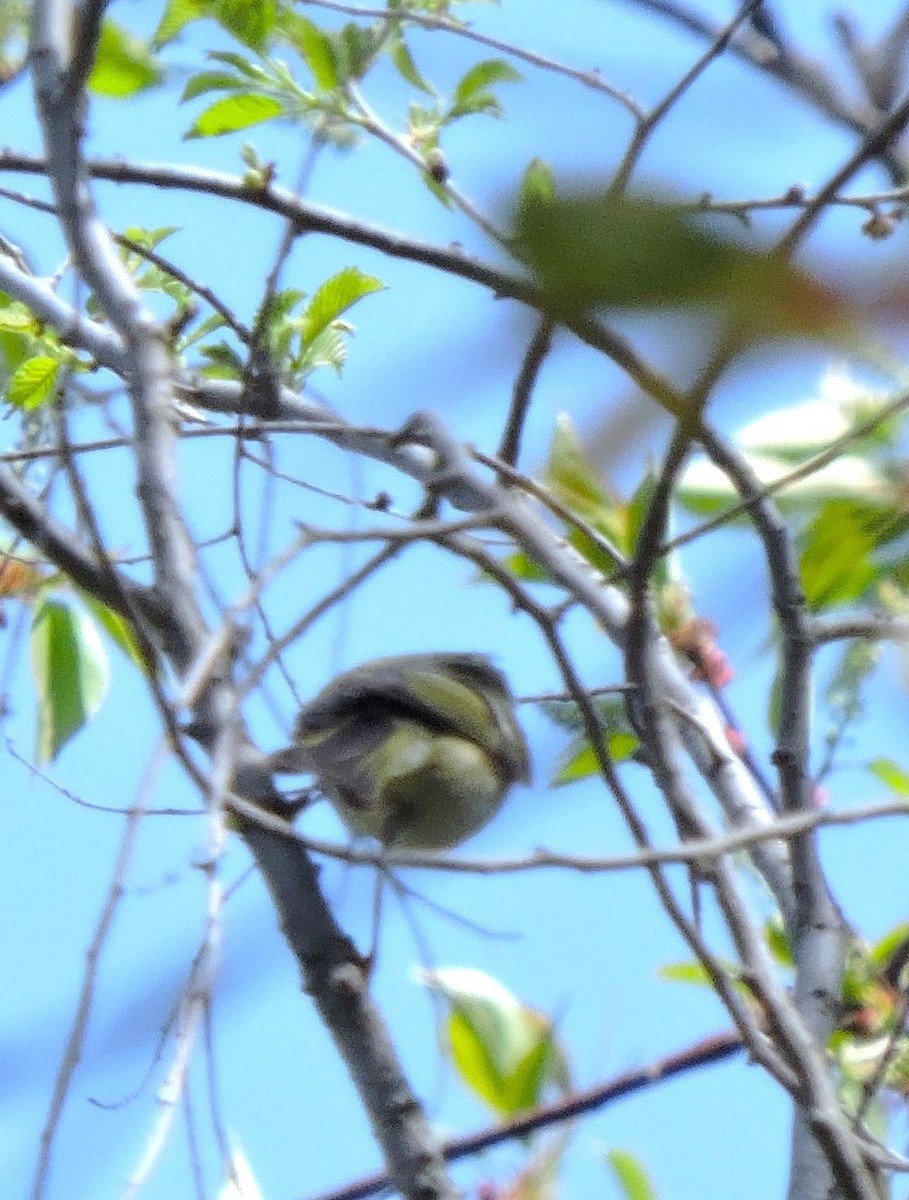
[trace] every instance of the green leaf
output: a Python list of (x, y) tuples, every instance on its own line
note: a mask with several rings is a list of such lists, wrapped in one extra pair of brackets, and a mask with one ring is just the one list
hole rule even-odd
[(181, 94), (180, 101), (185, 102), (212, 91), (219, 90), (233, 90), (240, 86), (245, 86), (244, 82), (236, 75), (226, 71), (206, 71), (197, 73), (189, 78)]
[(794, 968), (795, 964), (790, 941), (782, 919), (776, 914), (766, 921), (764, 929), (766, 941), (771, 953), (778, 964), (787, 968)]
[(530, 161), (524, 171), (519, 188), (519, 195), (522, 203), (547, 202), (553, 201), (555, 197), (555, 181), (552, 166), (541, 157), (534, 157)]
[(302, 345), (308, 345), (326, 328), (359, 300), (368, 294), (383, 290), (384, 286), (378, 278), (366, 274), (354, 266), (344, 269), (324, 282), (318, 289), (304, 311), (301, 330)]
[[(550, 783), (550, 787), (561, 787), (599, 774), (600, 768), (596, 755), (586, 738), (574, 739), (561, 757), (560, 764)], [(639, 741), (633, 734), (616, 731), (605, 735), (607, 752), (614, 763), (618, 763), (633, 758), (639, 747)]]
[(299, 14), (294, 14), (293, 31), (295, 44), (307, 64), (317, 86), (325, 92), (333, 92), (340, 84), (337, 62), (336, 51), (331, 39), (315, 24)]
[(213, 6), (213, 0), (167, 0), (164, 12), (152, 38), (152, 44), (159, 47), (174, 39), (183, 29), (188, 24), (203, 17)]
[(9, 403), (18, 408), (28, 411), (38, 408), (54, 395), (60, 365), (57, 359), (46, 356), (36, 356), (26, 360), (13, 373), (7, 384), (6, 397)]
[(570, 1085), (568, 1063), (553, 1036), (551, 1023), (541, 1014), (523, 1004), (496, 979), (478, 970), (454, 967), (418, 973), (420, 981), (443, 995), (451, 1010), (446, 1030), (453, 1061), (465, 1083), (500, 1114), (507, 1116), (537, 1104), (545, 1087), (553, 1085), (566, 1092)]
[(712, 982), (704, 967), (695, 961), (663, 965), (658, 972), (659, 976), (665, 980), (700, 986), (712, 987)]
[(80, 590), (79, 594), (83, 602), (126, 657), (145, 674), (149, 673), (148, 665), (132, 626), (124, 617), (89, 594)]
[(849, 500), (827, 502), (805, 531), (800, 559), (800, 575), (808, 604), (815, 611), (856, 600), (865, 594), (880, 572), (872, 557), (876, 544), (874, 515), (864, 506), (860, 506)]
[(825, 701), (842, 725), (856, 722), (863, 714), (862, 687), (880, 660), (880, 646), (874, 643), (857, 639), (842, 647), (840, 654), (840, 661), (824, 693)]
[(503, 60), (486, 60), (475, 65), (461, 79), (455, 89), (452, 104), (445, 117), (450, 120), (473, 113), (485, 112), (494, 115), (500, 115), (502, 111), (500, 103), (490, 88), (494, 84), (520, 81), (523, 76), (510, 64)]
[(34, 314), (22, 304), (16, 303), (0, 307), (0, 329), (36, 332), (37, 326)]
[(872, 962), (879, 967), (886, 968), (890, 963), (896, 952), (902, 950), (909, 935), (909, 922), (902, 922), (884, 936), (871, 948), (869, 956)]
[(45, 597), (36, 603), (31, 630), (31, 660), (38, 696), (36, 759), (43, 764), (53, 760), (65, 742), (96, 714), (108, 689), (109, 667), (98, 630), (85, 610)]
[(277, 11), (275, 0), (218, 0), (214, 11), (218, 22), (244, 44), (255, 50), (261, 50), (266, 44), (275, 28)]
[(109, 19), (105, 19), (102, 24), (96, 57), (88, 82), (89, 89), (96, 95), (121, 98), (128, 97), (159, 83), (164, 75), (160, 66), (144, 41), (136, 37)]
[(276, 98), (254, 93), (239, 93), (216, 102), (201, 113), (191, 128), (184, 136), (185, 140), (204, 137), (212, 137), (234, 132), (264, 122), (282, 114), (283, 106)]
[(628, 1151), (616, 1148), (607, 1154), (606, 1159), (621, 1193), (628, 1200), (656, 1200), (656, 1195), (645, 1169), (639, 1160)]
[(573, 513), (604, 534), (618, 545), (624, 543), (625, 521), (618, 499), (607, 488), (596, 469), (590, 462), (579, 436), (568, 414), (561, 413), (557, 416), (543, 479), (557, 500)]
[(878, 758), (868, 763), (868, 770), (892, 791), (900, 796), (909, 796), (909, 773), (899, 766), (892, 760), (887, 758)]
[(407, 44), (400, 32), (400, 27), (395, 34), (390, 53), (391, 60), (401, 76), (410, 84), (427, 94), (434, 97), (436, 93), (431, 83), (429, 83), (418, 69)]

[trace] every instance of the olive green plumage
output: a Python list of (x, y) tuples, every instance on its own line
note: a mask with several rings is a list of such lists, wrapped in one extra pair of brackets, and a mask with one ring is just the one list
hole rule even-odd
[(429, 653), (387, 657), (365, 663), (335, 678), (301, 710), (293, 732), (294, 747), (278, 756), (280, 769), (311, 772), (318, 777), (320, 787), (353, 833), (370, 835), (390, 846), (436, 849), (457, 845), (487, 822), (498, 810), (513, 782), (529, 780), (529, 754), (506, 680), (484, 655), (465, 653)]

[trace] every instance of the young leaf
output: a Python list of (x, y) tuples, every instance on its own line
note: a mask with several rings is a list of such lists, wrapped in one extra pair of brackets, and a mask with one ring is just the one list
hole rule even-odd
[(555, 199), (555, 183), (553, 170), (550, 164), (539, 157), (534, 157), (530, 161), (524, 171), (519, 188), (519, 195), (522, 202), (532, 203), (536, 201), (548, 202)]
[(145, 42), (131, 34), (110, 19), (105, 19), (102, 25), (96, 57), (88, 82), (89, 89), (97, 95), (120, 98), (129, 97), (160, 82), (163, 76), (163, 72)]
[(8, 381), (6, 396), (9, 403), (18, 408), (28, 411), (34, 410), (46, 402), (53, 394), (56, 386), (59, 364), (56, 359), (45, 356), (36, 356), (28, 359), (19, 366)]
[(261, 50), (266, 44), (275, 27), (277, 8), (275, 0), (256, 0), (255, 4), (247, 0), (218, 0), (215, 6), (214, 14), (221, 25), (247, 46), (255, 50)]
[(152, 39), (152, 45), (159, 47), (176, 38), (185, 26), (195, 20), (201, 19), (213, 6), (214, 0), (167, 0), (164, 12)]
[(420, 981), (443, 995), (450, 1009), (447, 1033), (453, 1060), (466, 1084), (499, 1113), (512, 1116), (519, 1108), (537, 1103), (544, 1086), (553, 1085), (565, 1091), (569, 1086), (567, 1060), (553, 1037), (551, 1023), (541, 1014), (523, 1004), (498, 981), (477, 969), (454, 967), (418, 973)]
[(497, 97), (489, 88), (494, 84), (519, 81), (523, 78), (518, 71), (504, 60), (486, 60), (477, 64), (464, 75), (456, 87), (452, 104), (446, 116), (449, 121), (469, 114), (484, 112), (496, 116), (501, 115), (502, 109)]
[(623, 1196), (628, 1200), (656, 1200), (656, 1193), (651, 1184), (646, 1171), (638, 1159), (625, 1150), (616, 1149), (607, 1153), (606, 1160)]
[(321, 332), (365, 295), (381, 290), (385, 287), (378, 278), (366, 274), (353, 266), (342, 270), (324, 282), (318, 289), (304, 311), (301, 329), (301, 339), (304, 346), (310, 344)]
[(97, 627), (83, 609), (46, 597), (39, 600), (34, 612), (31, 631), (31, 660), (38, 696), (36, 759), (42, 764), (53, 760), (67, 740), (94, 716), (100, 707), (109, 685), (109, 665)]
[(149, 668), (133, 629), (129, 622), (118, 613), (89, 594), (80, 591), (81, 598), (94, 615), (99, 623), (129, 660), (144, 673), (149, 674)]
[(904, 797), (909, 796), (909, 772), (897, 765), (892, 759), (878, 758), (868, 763), (868, 770), (896, 794)]
[(184, 136), (184, 140), (206, 137), (220, 136), (264, 122), (282, 114), (283, 106), (276, 98), (255, 93), (238, 93), (215, 102), (201, 113), (191, 128)]

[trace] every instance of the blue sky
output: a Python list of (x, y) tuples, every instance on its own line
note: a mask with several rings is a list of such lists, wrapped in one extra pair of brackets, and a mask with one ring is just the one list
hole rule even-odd
[[(659, 965), (687, 956), (643, 878), (630, 874), (591, 877), (551, 872), (498, 879), (414, 873), (413, 887), (488, 933), (410, 905), (435, 964), (465, 964), (491, 972), (526, 1002), (556, 1016), (579, 1087), (668, 1053), (729, 1024), (709, 992), (657, 980)], [(11, 1197), (27, 1191), (53, 1079), (122, 831), (122, 818), (87, 811), (10, 757), (0, 763), (7, 829), (0, 851), (0, 897), (7, 913), (0, 944), (9, 979), (0, 1004), (0, 1190)], [(311, 1196), (379, 1166), (378, 1156), (348, 1079), (312, 1012), (260, 881), (250, 875), (229, 900), (213, 1023), (225, 1126), (246, 1153), (267, 1198)], [(200, 818), (147, 818), (101, 970), (85, 1053), (60, 1131), (50, 1195), (116, 1196), (138, 1159), (154, 1115), (155, 1048), (203, 932), (205, 831)], [(419, 408), (437, 408), (460, 437), (493, 450), (532, 323), (528, 315), (470, 285), (326, 239), (300, 241), (284, 279), (308, 290), (339, 267), (356, 264), (388, 285), (354, 312), (357, 331), (343, 378), (313, 381), (347, 419), (394, 428)], [(642, 1158), (660, 1196), (732, 1193), (744, 1200), (779, 1193), (786, 1175), (788, 1108), (778, 1090), (742, 1059), (616, 1104), (577, 1128), (564, 1195), (605, 1188), (602, 1153), (621, 1145)], [(377, 654), (445, 647), (492, 652), (520, 695), (550, 690), (556, 677), (534, 630), (462, 563), (427, 549), (413, 551), (320, 625), (289, 657), (308, 695), (336, 671)], [(773, 195), (796, 183), (818, 186), (853, 147), (850, 138), (772, 83), (725, 59), (713, 65), (653, 139), (639, 177), (687, 194)], [(565, 177), (604, 177), (627, 140), (630, 122), (617, 106), (566, 81), (527, 69), (525, 83), (501, 88), (507, 120), (474, 119), (453, 130), (445, 151), (459, 188), (504, 223), (510, 194), (530, 156), (542, 155)], [(605, 76), (646, 103), (656, 101), (697, 56), (699, 44), (622, 4), (583, 0), (555, 6), (509, 1), (470, 12), (478, 27)], [(112, 227), (180, 225), (167, 250), (248, 320), (282, 232), (273, 221), (199, 196), (107, 184), (95, 188), (100, 211)], [(729, 533), (684, 557), (700, 611), (714, 618), (738, 676), (730, 692), (760, 752), (768, 750), (765, 580), (756, 547)], [(620, 853), (630, 841), (607, 795), (594, 784), (546, 790), (561, 739), (530, 707), (521, 713), (533, 748), (535, 778), (469, 846), (471, 855), (510, 854), (537, 846)], [(436, 1054), (433, 1008), (411, 975), (422, 954), (397, 903), (385, 905), (375, 989), (415, 1085), (443, 1130), (463, 1133), (488, 1119)], [(348, 155), (327, 153), (317, 161), (308, 198), (423, 238), (491, 253), (468, 222), (438, 205), (414, 173), (379, 145)], [(141, 681), (115, 656), (111, 697), (97, 720), (65, 750), (49, 775), (87, 801), (127, 807), (140, 792), (159, 733)], [(125, 102), (95, 101), (89, 119), (88, 152), (241, 171), (239, 139), (181, 140), (198, 106), (176, 110), (167, 92)], [(524, 466), (541, 464), (559, 410), (592, 438), (634, 393), (616, 368), (563, 336), (541, 378), (527, 433)], [(871, 938), (903, 919), (905, 845), (880, 825), (825, 834), (825, 860), (851, 919)], [(718, 389), (712, 416), (730, 432), (758, 413), (814, 395), (832, 352), (821, 346), (784, 345), (729, 375)], [(862, 282), (903, 256), (906, 231), (880, 246), (861, 237), (853, 214), (825, 221), (804, 260), (825, 275)], [(402, 506), (415, 494), (387, 471), (306, 441), (281, 444), (287, 462), (322, 486), (367, 496), (387, 485)], [(200, 534), (222, 529), (230, 511), (229, 451), (195, 446), (182, 458), (182, 491)], [(277, 590), (274, 603), (282, 624), (347, 573), (359, 552), (333, 548), (307, 559)], [(626, 491), (665, 442), (668, 423), (639, 397), (635, 436), (601, 458), (614, 485)], [(885, 657), (879, 703), (852, 756), (857, 763), (887, 751), (905, 723), (905, 694), (895, 653)], [(32, 701), (18, 613), (9, 611), (5, 684), (13, 705), (5, 736), (26, 756), (33, 738)], [(134, 511), (118, 503), (128, 480), (123, 461), (88, 470), (111, 540), (127, 553), (138, 541)], [(688, 330), (638, 318), (625, 327), (662, 369), (683, 375), (700, 361)], [(0, 231), (26, 248), (42, 272), (55, 270), (61, 255), (50, 223), (0, 198)], [(372, 876), (328, 863), (322, 878), (345, 926), (369, 936)], [(449, 88), (480, 52), (436, 34), (413, 37), (413, 51), (427, 76)], [(5, 143), (18, 151), (40, 146), (27, 83), (0, 93)], [(179, 1120), (169, 1148), (142, 1194), (152, 1199), (189, 1194), (185, 1129)], [(306, 151), (299, 131), (266, 127), (246, 135), (291, 184)], [(590, 683), (614, 680), (617, 660), (603, 638), (578, 619), (571, 640)], [(779, 6), (805, 51), (828, 55), (824, 3)], [(196, 807), (195, 797), (175, 764), (163, 762), (148, 793), (154, 806)], [(208, 24), (193, 31), (170, 54), (187, 72), (199, 68), (203, 50), (229, 43)], [(511, 1146), (456, 1173), (466, 1186), (520, 1164), (524, 1149)], [(137, 30), (154, 24), (160, 6), (123, 0), (110, 13)], [(404, 95), (397, 80), (379, 75), (369, 97), (392, 120)], [(282, 731), (263, 703), (251, 703), (249, 719), (266, 746), (280, 745)], [(225, 596), (239, 594), (244, 584), (214, 552), (208, 562)], [(190, 1079), (193, 1111), (205, 1127), (206, 1084), (201, 1055)], [(312, 833), (339, 836), (334, 815), (323, 805), (305, 819)], [(854, 799), (860, 775), (843, 771), (831, 784), (833, 803)], [(226, 881), (244, 877), (249, 856), (234, 844), (223, 867)], [(306, 498), (306, 519), (338, 521), (337, 508)], [(649, 812), (660, 837), (671, 836), (655, 794)], [(7, 185), (44, 195), (37, 179), (9, 178)], [(881, 29), (896, 4), (878, 3), (873, 20)], [(636, 795), (648, 796), (645, 773), (631, 766)], [(716, 2), (700, 11), (726, 20), (732, 7)], [(293, 717), (289, 697), (275, 691), (284, 721)], [(760, 227), (769, 236), (786, 222), (768, 217)]]

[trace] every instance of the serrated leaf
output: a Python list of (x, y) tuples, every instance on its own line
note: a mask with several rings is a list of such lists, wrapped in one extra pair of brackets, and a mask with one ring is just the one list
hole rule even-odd
[(184, 136), (184, 140), (220, 136), (256, 125), (281, 115), (284, 107), (276, 98), (255, 93), (239, 93), (216, 102), (203, 111), (190, 129)]
[(301, 326), (301, 338), (304, 346), (309, 344), (336, 319), (364, 296), (384, 289), (383, 283), (377, 278), (366, 274), (354, 267), (344, 269), (324, 282), (318, 289), (304, 311)]
[(35, 410), (51, 398), (55, 390), (60, 363), (54, 358), (43, 356), (36, 356), (26, 360), (16, 369), (7, 383), (6, 398), (11, 405), (27, 411)]
[(330, 367), (340, 374), (347, 359), (347, 345), (343, 330), (333, 326), (322, 331), (302, 352), (295, 361), (296, 374), (300, 382), (307, 375), (320, 367)]
[(109, 686), (109, 665), (97, 627), (85, 610), (45, 597), (35, 607), (31, 632), (31, 661), (38, 697), (36, 759), (43, 764), (53, 760), (67, 740), (87, 723), (98, 711)]
[(629, 1152), (621, 1149), (615, 1149), (606, 1154), (606, 1161), (623, 1196), (628, 1200), (656, 1200), (657, 1195), (651, 1184), (645, 1169), (639, 1160)]
[(163, 71), (146, 43), (106, 17), (103, 22), (94, 64), (88, 80), (88, 89), (97, 95), (120, 98), (128, 97), (159, 83), (163, 77)]

